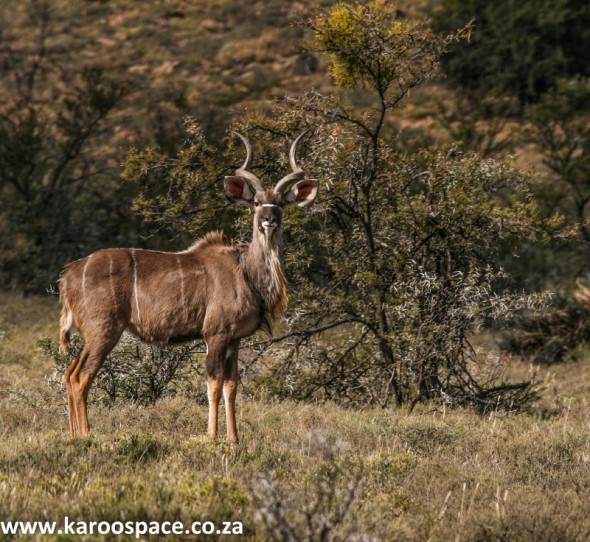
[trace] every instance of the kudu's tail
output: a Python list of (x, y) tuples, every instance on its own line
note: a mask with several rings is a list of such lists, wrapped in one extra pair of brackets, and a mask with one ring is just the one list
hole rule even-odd
[(69, 349), (69, 331), (72, 326), (73, 322), (73, 317), (72, 312), (65, 296), (61, 295), (62, 309), (60, 320), (60, 347), (63, 352), (67, 353)]

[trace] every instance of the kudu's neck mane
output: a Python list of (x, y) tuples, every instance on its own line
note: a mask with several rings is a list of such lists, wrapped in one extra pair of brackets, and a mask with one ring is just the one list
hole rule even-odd
[(254, 230), (252, 242), (248, 245), (242, 256), (242, 265), (243, 271), (248, 281), (256, 292), (260, 295), (263, 306), (261, 315), (263, 329), (270, 333), (275, 322), (284, 316), (288, 298), (285, 279), (283, 271), (283, 247), (281, 230), (277, 230), (268, 243), (264, 235)]

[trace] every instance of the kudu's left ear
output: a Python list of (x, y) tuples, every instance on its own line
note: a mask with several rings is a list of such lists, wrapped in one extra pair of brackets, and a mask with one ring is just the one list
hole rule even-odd
[(318, 192), (319, 184), (317, 180), (303, 180), (294, 184), (284, 197), (284, 207), (286, 208), (295, 205), (302, 207), (310, 205), (314, 200)]
[(224, 183), (225, 194), (230, 202), (240, 205), (244, 205), (253, 208), (254, 194), (245, 179), (235, 176), (225, 176)]

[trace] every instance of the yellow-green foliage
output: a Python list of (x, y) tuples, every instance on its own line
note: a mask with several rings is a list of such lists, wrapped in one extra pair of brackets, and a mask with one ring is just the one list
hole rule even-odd
[(435, 37), (424, 22), (402, 19), (397, 16), (397, 7), (393, 4), (377, 0), (368, 2), (349, 4), (341, 2), (328, 11), (317, 16), (311, 24), (315, 34), (316, 44), (319, 49), (329, 54), (332, 60), (331, 74), (337, 86), (352, 89), (360, 80), (384, 94), (395, 81), (402, 87), (413, 86), (423, 78), (424, 72), (438, 63), (438, 56), (445, 43), (445, 39)]

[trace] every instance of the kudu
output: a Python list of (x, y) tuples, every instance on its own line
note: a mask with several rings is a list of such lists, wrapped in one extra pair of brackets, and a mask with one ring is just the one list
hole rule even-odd
[(126, 330), (146, 343), (160, 346), (200, 338), (207, 344), (206, 368), (209, 405), (208, 433), (216, 438), (219, 404), (222, 392), (225, 403), (228, 440), (234, 443), (238, 442), (235, 414), (235, 402), (238, 380), (238, 352), (240, 340), (251, 335), (260, 328), (267, 327), (283, 315), (287, 300), (282, 253), (282, 227), (283, 211), (290, 206), (305, 206), (312, 203), (318, 191), (318, 181), (304, 179), (304, 171), (296, 164), (296, 147), (303, 133), (292, 144), (289, 155), (292, 172), (277, 183), (273, 189), (265, 189), (258, 177), (248, 170), (252, 161), (252, 147), (243, 135), (233, 132), (245, 143), (247, 155), (243, 165), (224, 181), (225, 194), (231, 202), (248, 207), (253, 211), (253, 237), (249, 244), (234, 244), (220, 232), (209, 233), (186, 250), (177, 253), (125, 248), (104, 249), (68, 264), (60, 276), (60, 296), (62, 307), (60, 326), (60, 345), (67, 352), (70, 328), (75, 325), (83, 336), (84, 345), (65, 373), (71, 435), (88, 435), (87, 398), (92, 382), (104, 361)]

